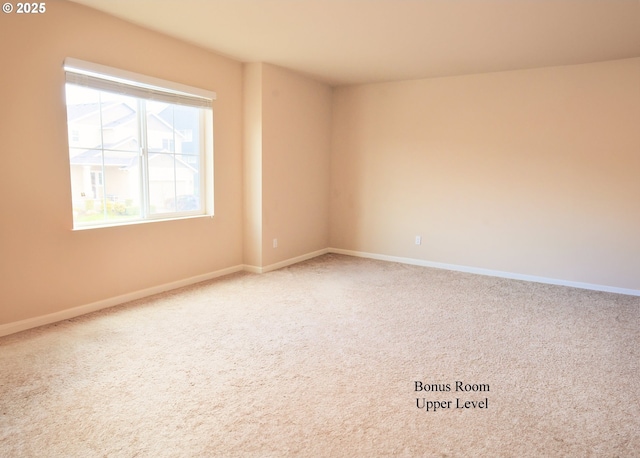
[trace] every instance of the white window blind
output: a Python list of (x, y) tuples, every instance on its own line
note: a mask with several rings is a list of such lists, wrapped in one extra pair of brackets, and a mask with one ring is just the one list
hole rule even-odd
[(66, 75), (66, 82), (68, 83), (108, 92), (167, 103), (202, 108), (212, 108), (212, 101), (216, 99), (216, 94), (210, 91), (139, 74), (79, 60), (69, 58), (65, 60), (64, 68)]

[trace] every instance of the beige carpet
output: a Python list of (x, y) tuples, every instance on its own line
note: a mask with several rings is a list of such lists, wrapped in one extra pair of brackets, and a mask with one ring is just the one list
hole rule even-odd
[[(158, 457), (169, 456), (280, 457), (295, 456), (328, 457), (418, 456), (433, 457), (640, 457), (640, 385), (639, 380), (640, 298), (502, 279), (335, 255), (327, 255), (264, 275), (242, 273), (0, 339), (0, 457)], [(416, 382), (447, 390), (415, 392)], [(456, 391), (456, 381), (480, 389), (486, 391)], [(450, 408), (432, 411), (436, 400)], [(473, 400), (476, 408), (455, 408)]]

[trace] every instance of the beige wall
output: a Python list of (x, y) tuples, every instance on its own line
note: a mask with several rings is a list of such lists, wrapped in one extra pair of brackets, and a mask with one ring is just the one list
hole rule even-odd
[[(74, 4), (56, 1), (47, 3), (47, 13), (40, 15), (1, 15), (0, 20), (0, 63), (0, 147), (2, 162), (0, 171), (0, 325), (51, 313), (242, 264), (242, 67), (239, 63)], [(214, 103), (215, 131), (215, 217), (72, 232), (72, 221), (64, 85), (63, 59), (72, 57), (215, 91), (219, 98)]]
[[(329, 240), (329, 174), (332, 90), (328, 86), (274, 65), (264, 64), (248, 64), (245, 68), (245, 127), (246, 153), (245, 164), (245, 221), (251, 227), (245, 227), (245, 262), (249, 265), (261, 268), (327, 248)], [(278, 238), (278, 248), (273, 247), (273, 238)]]
[(244, 73), (244, 158), (243, 166), (244, 174), (244, 248), (243, 263), (250, 266), (262, 267), (262, 166), (262, 69), (263, 65), (259, 63), (245, 64)]
[[(331, 247), (585, 283), (640, 290), (640, 58), (584, 65), (338, 88), (334, 96), (331, 172)], [(414, 245), (415, 235), (423, 236), (423, 245)]]

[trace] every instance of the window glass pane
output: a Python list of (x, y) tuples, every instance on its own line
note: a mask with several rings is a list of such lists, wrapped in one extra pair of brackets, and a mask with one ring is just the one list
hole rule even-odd
[(70, 153), (71, 161), (71, 177), (74, 223), (81, 225), (106, 223), (116, 220), (137, 219), (141, 218), (140, 189), (140, 162), (139, 155), (135, 153), (94, 150), (71, 149)]
[(150, 153), (148, 159), (149, 193), (150, 213), (157, 213), (176, 212), (175, 202), (176, 192), (176, 181), (175, 158), (173, 154), (154, 153)]
[(70, 149), (72, 200), (74, 222), (79, 224), (88, 223), (101, 223), (104, 219), (103, 209), (105, 196), (104, 187), (104, 171), (102, 165), (102, 150)]
[(176, 148), (176, 152), (184, 154), (199, 155), (200, 151), (200, 122), (201, 110), (196, 108), (176, 105), (174, 108), (174, 126), (176, 133), (176, 143), (179, 147)]
[(156, 213), (197, 211), (201, 209), (200, 196), (200, 160), (199, 156), (162, 154), (158, 153), (149, 155), (149, 193), (151, 212)]
[(109, 221), (116, 220), (138, 219), (141, 217), (140, 186), (140, 179), (141, 175), (140, 166), (141, 161), (138, 153), (123, 152), (117, 151), (104, 151), (104, 170), (106, 217)]
[(155, 101), (146, 103), (147, 113), (147, 139), (149, 151), (156, 152), (172, 152), (196, 155), (200, 155), (200, 122), (201, 110), (197, 108), (169, 104)]
[(200, 169), (201, 165), (199, 156), (187, 155), (176, 155), (176, 209), (178, 212), (191, 211), (196, 211), (201, 209), (200, 196), (200, 184), (201, 176)]
[(149, 152), (157, 152), (172, 153), (176, 151), (176, 142), (173, 124), (173, 116), (174, 106), (161, 102), (155, 102), (147, 101), (146, 105), (147, 115), (147, 143)]
[(103, 92), (101, 94), (101, 118), (102, 126), (103, 146), (105, 149), (136, 152), (139, 150), (138, 101), (135, 98)]
[(67, 114), (69, 137), (69, 146), (72, 148), (100, 148), (102, 144), (101, 131), (100, 106), (100, 95), (99, 91), (69, 84), (65, 87), (67, 102)]

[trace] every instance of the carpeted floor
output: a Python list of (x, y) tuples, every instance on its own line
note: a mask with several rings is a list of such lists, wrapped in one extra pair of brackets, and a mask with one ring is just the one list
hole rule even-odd
[(327, 255), (264, 275), (241, 273), (0, 339), (0, 456), (7, 457), (180, 457), (211, 456), (234, 457), (368, 457), (379, 456), (436, 457), (640, 457), (640, 298), (460, 273), (336, 255)]

